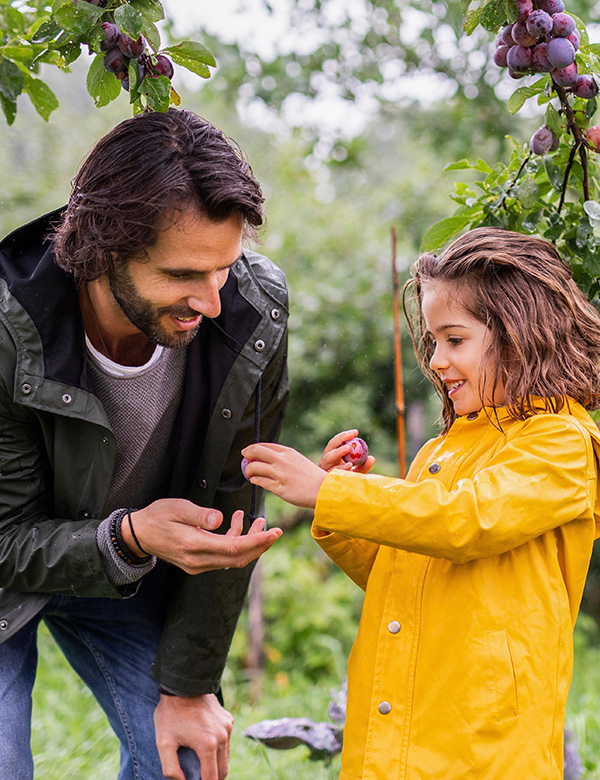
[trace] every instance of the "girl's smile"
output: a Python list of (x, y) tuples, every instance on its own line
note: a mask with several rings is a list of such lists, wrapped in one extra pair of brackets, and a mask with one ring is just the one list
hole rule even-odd
[(492, 336), (488, 327), (474, 317), (459, 301), (456, 287), (443, 282), (428, 282), (423, 288), (422, 308), (428, 334), (434, 343), (434, 351), (430, 361), (430, 367), (440, 378), (457, 414), (461, 416), (478, 411), (485, 405), (501, 406), (504, 402), (504, 389), (502, 385), (493, 388), (495, 366), (490, 365), (486, 355)]

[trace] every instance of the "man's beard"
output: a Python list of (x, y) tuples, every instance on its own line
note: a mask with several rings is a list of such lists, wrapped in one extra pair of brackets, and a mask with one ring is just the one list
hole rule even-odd
[(149, 301), (140, 296), (131, 277), (127, 265), (112, 269), (108, 272), (108, 279), (111, 291), (120, 308), (130, 322), (149, 338), (153, 342), (166, 348), (175, 348), (187, 346), (197, 334), (201, 323), (191, 330), (171, 333), (164, 328), (160, 320), (165, 315), (184, 318), (198, 316), (198, 312), (184, 305), (176, 305), (158, 308)]

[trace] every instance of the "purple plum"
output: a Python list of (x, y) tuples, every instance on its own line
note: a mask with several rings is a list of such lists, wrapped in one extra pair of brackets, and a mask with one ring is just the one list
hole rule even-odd
[(558, 84), (563, 87), (574, 87), (577, 82), (579, 76), (577, 63), (573, 62), (572, 64), (564, 68), (557, 68), (552, 71), (552, 79)]
[[(554, 18), (544, 11), (540, 9), (534, 11), (527, 17), (526, 24), (527, 29), (531, 35), (538, 37), (538, 36), (547, 35), (553, 30)], [(571, 30), (567, 34), (573, 31)]]
[(350, 451), (345, 455), (342, 458), (345, 462), (350, 463), (354, 466), (358, 466), (362, 465), (366, 462), (368, 455), (368, 447), (365, 441), (359, 437), (355, 437), (346, 442), (350, 447)]
[(559, 145), (559, 139), (551, 129), (545, 125), (541, 126), (532, 137), (530, 143), (530, 150), (533, 154), (540, 155), (544, 155), (557, 149)]
[(241, 470), (243, 474), (243, 475), (247, 480), (249, 479), (247, 475), (246, 474), (246, 468), (249, 462), (247, 458), (243, 457), (241, 463)]
[(573, 88), (573, 92), (576, 96), (587, 99), (590, 99), (594, 97), (598, 94), (598, 86), (592, 75), (584, 74), (579, 76)]
[(565, 38), (553, 38), (548, 42), (547, 49), (547, 55), (548, 59), (555, 68), (565, 68), (570, 65), (575, 61), (575, 49), (570, 41)]
[(552, 30), (553, 37), (562, 37), (567, 38), (576, 30), (576, 24), (574, 18), (564, 13), (557, 13), (552, 18), (553, 25)]

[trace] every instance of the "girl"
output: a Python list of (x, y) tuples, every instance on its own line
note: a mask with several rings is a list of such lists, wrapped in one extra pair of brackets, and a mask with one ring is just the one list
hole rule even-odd
[(577, 288), (555, 248), (545, 241), (494, 228), (479, 228), (460, 238), (439, 257), (422, 255), (407, 286), (418, 306), (413, 336), (422, 365), (443, 399), (443, 434), (423, 445), (405, 480), (360, 473), (342, 462), (354, 429), (332, 438), (318, 467), (292, 449), (275, 444), (255, 444), (244, 449), (250, 481), (297, 505), (316, 508), (312, 534), (326, 552), (366, 593), (359, 633), (349, 661), (349, 694), (340, 780), (521, 780), (526, 777), (553, 780), (563, 777), (563, 722), (572, 669), (572, 635), (598, 522), (597, 476), (600, 432), (585, 410), (600, 406), (600, 319)]

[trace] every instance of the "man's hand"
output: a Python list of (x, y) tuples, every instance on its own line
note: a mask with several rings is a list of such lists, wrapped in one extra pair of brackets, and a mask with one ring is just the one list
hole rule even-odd
[[(264, 531), (265, 521), (262, 517), (254, 521), (247, 534), (243, 534), (243, 513), (240, 509), (233, 514), (230, 527), (225, 534), (211, 533), (209, 529), (213, 530), (221, 525), (224, 516), (216, 510), (200, 507), (184, 499), (161, 499), (140, 510), (131, 513), (132, 522), (139, 545), (146, 552), (179, 567), (189, 574), (196, 574), (207, 571), (226, 568), (242, 568), (265, 552), (283, 534), (280, 528), (274, 528)], [(127, 548), (137, 555), (142, 555), (131, 533), (128, 522), (125, 517), (121, 525), (121, 533)]]
[(177, 750), (181, 747), (188, 747), (195, 751), (200, 761), (202, 780), (224, 780), (228, 772), (230, 749), (230, 740), (233, 724), (233, 718), (220, 704), (213, 694), (187, 698), (162, 695), (155, 711), (154, 719), (157, 745), (164, 776), (170, 780), (186, 780), (177, 757)]

